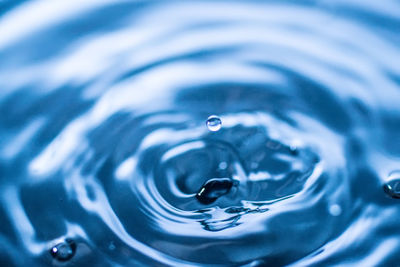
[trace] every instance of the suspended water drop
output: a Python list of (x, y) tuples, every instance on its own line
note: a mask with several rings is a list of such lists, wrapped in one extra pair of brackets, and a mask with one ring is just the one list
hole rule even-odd
[(386, 194), (393, 198), (398, 199), (400, 199), (400, 171), (394, 171), (389, 175), (388, 180), (383, 186), (383, 188)]
[(215, 131), (219, 131), (221, 129), (222, 123), (221, 119), (217, 116), (216, 115), (212, 115), (208, 117), (206, 124), (209, 130), (215, 132)]
[(69, 239), (66, 239), (66, 240), (56, 245), (51, 248), (50, 252), (53, 257), (54, 258), (59, 261), (67, 261), (71, 259), (75, 254), (76, 250), (76, 244), (73, 240)]
[(202, 186), (202, 187), (197, 194), (196, 197), (200, 203), (207, 205), (212, 203), (217, 200), (217, 199), (223, 195), (227, 194), (229, 192), (233, 185), (233, 183), (232, 179), (226, 178), (214, 178), (209, 180)]

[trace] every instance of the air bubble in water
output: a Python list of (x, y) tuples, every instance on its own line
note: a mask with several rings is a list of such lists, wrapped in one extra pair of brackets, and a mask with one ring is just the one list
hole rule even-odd
[(393, 198), (398, 199), (400, 199), (400, 171), (396, 171), (394, 172), (393, 172), (389, 175), (388, 180), (383, 186), (383, 188), (386, 194)]
[(209, 130), (215, 132), (215, 131), (219, 131), (221, 129), (222, 123), (221, 119), (218, 116), (214, 115), (213, 115), (208, 117), (206, 124)]
[(75, 254), (76, 250), (76, 244), (73, 240), (69, 239), (66, 239), (66, 240), (56, 245), (51, 248), (50, 252), (53, 257), (54, 258), (59, 261), (67, 261), (71, 259)]
[(231, 179), (227, 178), (214, 178), (209, 180), (202, 186), (202, 187), (199, 191), (196, 196), (199, 202), (206, 205), (210, 204), (217, 200), (217, 199), (223, 195), (227, 194), (229, 192), (233, 185), (233, 181)]

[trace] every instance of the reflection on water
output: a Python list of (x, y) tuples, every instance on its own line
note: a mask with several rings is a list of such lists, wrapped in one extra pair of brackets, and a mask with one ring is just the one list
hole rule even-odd
[(133, 1), (0, 1), (0, 228), (0, 266), (130, 266), (135, 265), (192, 266), (216, 265), (229, 266), (298, 266), (321, 265), (396, 266), (400, 259), (400, 205), (399, 201), (400, 133), (400, 3), (390, 0), (378, 1), (329, 1)]

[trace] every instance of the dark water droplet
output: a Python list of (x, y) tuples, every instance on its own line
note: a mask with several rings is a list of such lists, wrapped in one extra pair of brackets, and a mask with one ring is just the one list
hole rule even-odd
[(397, 171), (390, 174), (387, 182), (383, 185), (383, 189), (387, 195), (388, 195), (391, 197), (396, 199), (400, 199), (400, 171)]
[(211, 115), (213, 116), (208, 117), (206, 124), (209, 130), (212, 131), (219, 131), (221, 129), (222, 123), (221, 119), (217, 116), (215, 115)]
[(64, 240), (66, 241), (60, 243), (56, 245), (51, 248), (50, 252), (53, 257), (54, 258), (59, 261), (67, 261), (71, 259), (75, 254), (76, 250), (76, 244), (73, 240), (69, 239)]
[(199, 202), (206, 205), (210, 204), (217, 200), (220, 197), (228, 193), (232, 187), (233, 183), (232, 179), (226, 178), (214, 178), (209, 180), (202, 186), (202, 187), (199, 191), (196, 196)]
[(294, 146), (290, 146), (289, 149), (290, 154), (294, 156), (298, 156), (299, 154), (299, 150), (298, 148)]

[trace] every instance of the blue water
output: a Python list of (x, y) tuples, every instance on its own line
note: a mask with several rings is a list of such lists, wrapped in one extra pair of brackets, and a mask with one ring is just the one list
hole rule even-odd
[(396, 0), (266, 1), (3, 1), (0, 8), (0, 266), (395, 266), (400, 266), (400, 3)]

